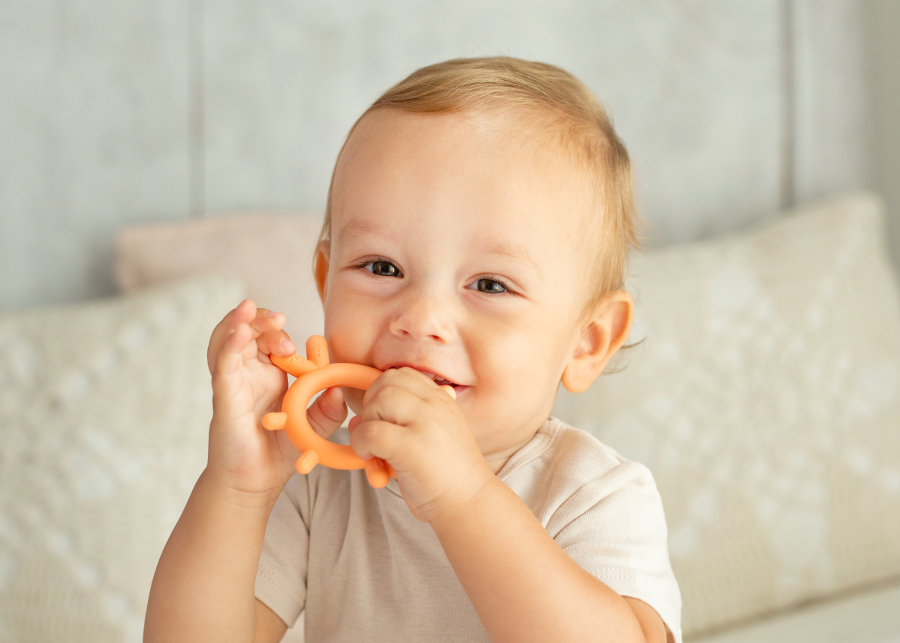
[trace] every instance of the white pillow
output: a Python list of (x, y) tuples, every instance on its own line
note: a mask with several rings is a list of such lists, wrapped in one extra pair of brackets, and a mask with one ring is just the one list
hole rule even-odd
[(629, 288), (639, 302), (638, 323), (632, 338), (646, 340), (625, 353), (624, 371), (604, 376), (584, 395), (559, 394), (555, 414), (589, 431), (627, 457), (646, 463), (654, 473), (668, 516), (670, 557), (684, 598), (683, 624), (686, 635), (719, 627), (825, 595), (900, 574), (900, 308), (896, 279), (886, 255), (882, 206), (872, 195), (850, 195), (788, 214), (759, 229), (731, 237), (649, 253), (634, 260)]
[(140, 642), (149, 585), (160, 553), (205, 462), (212, 393), (205, 355), (210, 333), (217, 322), (242, 299), (243, 286), (225, 278), (205, 277), (132, 296), (57, 309), (28, 311), (0, 316), (0, 640), (79, 643)]

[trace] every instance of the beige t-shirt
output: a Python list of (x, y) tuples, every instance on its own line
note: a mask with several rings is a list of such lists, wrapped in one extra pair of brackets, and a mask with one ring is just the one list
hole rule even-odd
[[(280, 495), (269, 519), (256, 582), (256, 596), (291, 626), (304, 609), (306, 643), (338, 642), (470, 642), (490, 640), (430, 525), (417, 521), (403, 501), (395, 478), (384, 489), (372, 489), (362, 471), (339, 471), (317, 466), (308, 476), (294, 475)], [(529, 507), (551, 536), (580, 566), (622, 595), (641, 599), (655, 609), (670, 630), (670, 641), (681, 642), (680, 595), (668, 558), (666, 525), (661, 500), (650, 471), (643, 465), (626, 460), (587, 433), (552, 418), (544, 423), (534, 438), (513, 455), (497, 474)]]

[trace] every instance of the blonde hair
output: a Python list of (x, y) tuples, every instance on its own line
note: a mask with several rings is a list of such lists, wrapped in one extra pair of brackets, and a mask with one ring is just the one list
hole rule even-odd
[[(524, 114), (530, 117), (529, 124), (550, 135), (549, 139), (587, 169), (593, 194), (592, 211), (587, 218), (588, 231), (586, 249), (592, 272), (587, 305), (591, 307), (603, 299), (604, 293), (622, 288), (629, 247), (638, 245), (636, 236), (637, 218), (632, 195), (632, 176), (628, 152), (617, 136), (603, 107), (589, 88), (571, 74), (553, 65), (507, 57), (456, 59), (428, 66), (418, 70), (380, 96), (353, 125), (338, 156), (338, 162), (352, 134), (366, 116), (375, 110), (390, 108), (411, 113), (487, 113), (514, 117)], [(320, 247), (330, 243), (331, 206), (337, 162), (329, 190), (324, 222), (319, 241)]]

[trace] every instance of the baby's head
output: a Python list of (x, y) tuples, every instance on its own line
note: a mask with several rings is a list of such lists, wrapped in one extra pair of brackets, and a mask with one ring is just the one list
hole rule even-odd
[[(452, 60), (421, 69), (385, 93), (354, 125), (336, 163), (316, 263), (316, 277), (325, 308), (326, 334), (334, 360), (367, 364), (383, 369), (408, 365), (453, 384), (460, 404), (484, 453), (496, 453), (528, 439), (547, 417), (560, 382), (574, 392), (587, 389), (627, 337), (633, 309), (630, 297), (621, 290), (628, 247), (635, 241), (629, 158), (594, 95), (576, 78), (553, 66), (508, 58)], [(363, 393), (347, 389), (348, 404), (358, 413)]]

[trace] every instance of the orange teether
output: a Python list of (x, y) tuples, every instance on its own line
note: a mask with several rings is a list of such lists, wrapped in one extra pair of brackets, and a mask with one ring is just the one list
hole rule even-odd
[[(342, 363), (329, 364), (327, 344), (323, 336), (311, 336), (306, 343), (307, 360), (297, 354), (286, 358), (271, 355), (270, 360), (278, 367), (297, 378), (289, 388), (284, 397), (281, 412), (267, 413), (262, 419), (263, 426), (269, 430), (285, 430), (293, 444), (303, 452), (296, 464), (297, 471), (303, 474), (308, 473), (318, 464), (341, 470), (365, 469), (367, 479), (373, 487), (380, 488), (386, 485), (394, 472), (387, 462), (379, 458), (364, 460), (358, 457), (350, 446), (335, 444), (319, 436), (309, 424), (306, 411), (312, 397), (320, 391), (337, 386), (366, 389), (382, 374), (380, 370), (364, 365)], [(442, 387), (450, 393), (455, 399), (455, 391), (450, 387)]]

